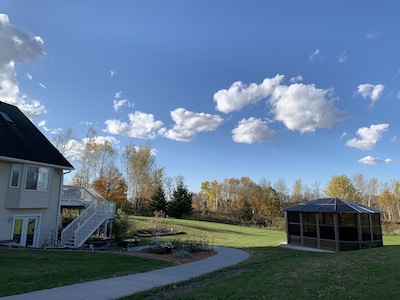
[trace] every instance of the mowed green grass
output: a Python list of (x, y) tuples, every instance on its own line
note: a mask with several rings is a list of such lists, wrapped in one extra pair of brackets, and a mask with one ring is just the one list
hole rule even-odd
[[(183, 240), (188, 239), (194, 239), (199, 240), (206, 239), (209, 243), (210, 246), (220, 246), (238, 248), (252, 248), (259, 247), (278, 246), (280, 242), (285, 241), (287, 237), (283, 231), (269, 230), (264, 228), (252, 227), (238, 226), (218, 223), (180, 219), (161, 219), (161, 227), (166, 230), (171, 230), (172, 228), (175, 232), (184, 231), (185, 235), (176, 235), (166, 236), (162, 238), (164, 240), (179, 239)], [(153, 219), (154, 218), (140, 217), (131, 217), (134, 223), (137, 228), (147, 228)]]
[[(220, 276), (221, 270), (178, 285), (188, 285), (196, 281), (199, 288), (186, 290), (180, 294), (167, 297), (169, 290), (177, 289), (177, 285), (169, 288), (162, 288), (134, 295), (125, 299), (278, 299), (400, 299), (400, 283), (400, 237), (392, 236), (384, 238), (385, 247), (338, 253), (318, 253), (285, 249), (278, 246), (279, 242), (285, 241), (285, 233), (258, 228), (253, 228), (184, 220), (175, 220), (169, 219), (162, 222), (166, 225), (181, 226), (182, 230), (188, 232), (188, 236), (204, 235), (210, 239), (214, 236), (214, 245), (241, 248), (247, 251), (251, 254), (250, 258), (244, 262), (230, 268), (224, 276)], [(145, 219), (136, 219), (138, 225)], [(229, 276), (229, 272), (238, 275)]]
[[(400, 265), (399, 255), (400, 249), (400, 237), (385, 237), (384, 242), (386, 247), (331, 254), (307, 252), (284, 249), (278, 246), (280, 241), (285, 241), (286, 237), (284, 232), (264, 229), (188, 220), (162, 219), (162, 227), (184, 232), (187, 234), (165, 237), (165, 240), (178, 238), (183, 239), (207, 239), (210, 245), (240, 248), (250, 252), (250, 259), (224, 270), (215, 272), (169, 288), (158, 289), (134, 295), (126, 299), (303, 299), (399, 299)], [(8, 295), (75, 283), (141, 272), (172, 265), (167, 262), (119, 254), (98, 252), (0, 249), (0, 264), (2, 272), (0, 279), (0, 296)], [(193, 283), (198, 282), (198, 288), (190, 289), (170, 298), (161, 295), (166, 291), (175, 289)], [(132, 217), (137, 227), (147, 228), (152, 218)], [(142, 238), (141, 244), (149, 242)]]
[(67, 250), (44, 250), (22, 249), (0, 249), (0, 268), (1, 272), (0, 281), (0, 296), (11, 295), (83, 282), (149, 271), (155, 269), (167, 267), (175, 264), (169, 262), (138, 257), (123, 254), (98, 252)]

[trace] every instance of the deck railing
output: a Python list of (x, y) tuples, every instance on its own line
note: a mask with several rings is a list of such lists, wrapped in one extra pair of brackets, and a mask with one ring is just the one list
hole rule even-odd
[(61, 245), (68, 245), (72, 247), (79, 247), (107, 220), (114, 219), (116, 208), (115, 202), (108, 201), (93, 190), (89, 190), (83, 187), (69, 186), (64, 186), (63, 195), (63, 201), (80, 201), (85, 204), (86, 208), (83, 212), (62, 230), (61, 239)]

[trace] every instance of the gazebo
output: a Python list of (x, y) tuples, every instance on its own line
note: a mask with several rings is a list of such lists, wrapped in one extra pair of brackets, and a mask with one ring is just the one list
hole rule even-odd
[(371, 247), (383, 247), (380, 211), (372, 208), (338, 198), (321, 198), (290, 207), (284, 209), (285, 213), (287, 240), (287, 245), (327, 250), (336, 252), (361, 249)]

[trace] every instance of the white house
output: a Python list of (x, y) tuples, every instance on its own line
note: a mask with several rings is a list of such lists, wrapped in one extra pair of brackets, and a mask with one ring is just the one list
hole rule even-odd
[(22, 112), (17, 107), (0, 101), (0, 241), (7, 241), (11, 244), (23, 247), (42, 247), (46, 240), (57, 235), (60, 201), (63, 188), (63, 172), (73, 170), (73, 167)]

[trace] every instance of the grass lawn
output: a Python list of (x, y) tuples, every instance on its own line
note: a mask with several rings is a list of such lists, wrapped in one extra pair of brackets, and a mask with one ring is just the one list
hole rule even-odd
[[(251, 254), (249, 259), (235, 266), (196, 278), (192, 280), (169, 287), (161, 288), (137, 294), (123, 299), (301, 299), (399, 299), (398, 283), (400, 279), (400, 262), (398, 258), (400, 250), (400, 237), (385, 237), (384, 241), (385, 247), (331, 254), (299, 251), (280, 248), (278, 243), (285, 240), (285, 233), (280, 231), (187, 220), (163, 219), (161, 226), (167, 229), (173, 228), (177, 231), (185, 231), (185, 235), (163, 237), (163, 240), (174, 239), (198, 239), (208, 240), (210, 245), (242, 248)], [(167, 262), (125, 255), (96, 252), (2, 249), (0, 253), (0, 263), (3, 273), (0, 279), (0, 296), (80, 282), (135, 273), (171, 265)], [(151, 219), (142, 217), (133, 217), (137, 228), (147, 228)], [(147, 242), (143, 238), (141, 243)]]
[[(286, 236), (283, 232), (266, 230), (259, 228), (250, 228), (184, 220), (164, 220), (165, 225), (181, 226), (182, 230), (197, 235), (201, 234), (214, 241), (214, 245), (236, 247), (242, 248), (252, 254), (248, 260), (227, 270), (219, 271), (171, 287), (155, 289), (151, 291), (138, 294), (123, 299), (278, 299), (398, 299), (400, 295), (398, 284), (400, 280), (400, 262), (398, 258), (400, 250), (400, 237), (389, 236), (384, 238), (385, 247), (338, 253), (319, 253), (291, 250), (278, 247), (279, 242), (284, 241)], [(135, 219), (139, 226), (144, 219)]]
[(173, 263), (120, 254), (96, 252), (65, 250), (0, 249), (0, 263), (2, 274), (0, 277), (0, 297), (3, 296), (27, 292), (88, 281), (107, 278), (148, 271), (173, 265)]

